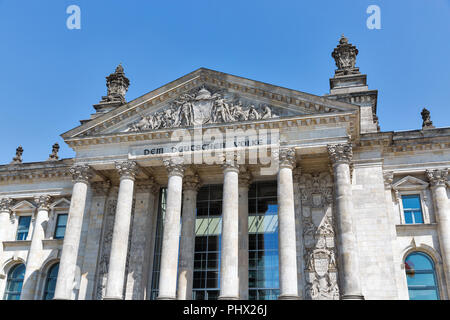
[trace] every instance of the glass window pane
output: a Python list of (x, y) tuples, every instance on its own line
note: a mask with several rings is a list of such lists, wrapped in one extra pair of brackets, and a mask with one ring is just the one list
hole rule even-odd
[(413, 212), (414, 216), (414, 221), (416, 224), (420, 223), (424, 223), (422, 213), (421, 211), (415, 211)]
[(409, 293), (411, 300), (439, 300), (439, 294), (436, 276), (433, 262), (429, 256), (421, 252), (414, 252), (407, 257), (405, 261), (405, 269)]
[(402, 198), (403, 208), (406, 209), (419, 209), (421, 208), (420, 203), (420, 196), (418, 195), (403, 195)]
[(413, 224), (413, 217), (411, 212), (409, 211), (405, 211), (404, 216), (405, 214), (405, 223), (408, 224)]
[(410, 300), (438, 300), (437, 292), (434, 288), (433, 290), (409, 290)]
[(26, 240), (26, 239), (28, 235), (29, 228), (31, 221), (31, 216), (20, 216), (19, 219), (18, 225), (17, 236), (16, 240)]
[(4, 295), (4, 300), (19, 300), (23, 284), (24, 277), (25, 271), (25, 264), (15, 265), (8, 273), (6, 287)]

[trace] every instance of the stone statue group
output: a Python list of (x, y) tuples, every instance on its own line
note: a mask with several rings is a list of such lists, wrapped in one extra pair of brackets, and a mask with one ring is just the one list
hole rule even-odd
[(247, 107), (243, 106), (241, 101), (235, 103), (228, 101), (219, 93), (211, 94), (207, 89), (203, 88), (196, 94), (190, 94), (186, 93), (182, 95), (176, 100), (166, 109), (161, 111), (144, 117), (139, 121), (129, 126), (128, 131), (155, 130), (165, 128), (172, 128), (186, 126), (200, 125), (210, 123), (224, 123), (240, 121), (249, 121), (263, 120), (277, 117), (269, 106), (263, 105), (256, 107), (253, 104)]

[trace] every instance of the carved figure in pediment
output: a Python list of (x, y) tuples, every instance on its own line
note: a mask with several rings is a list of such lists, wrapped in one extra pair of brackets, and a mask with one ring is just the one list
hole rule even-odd
[(230, 122), (235, 121), (231, 114), (229, 105), (227, 104), (223, 98), (221, 98), (216, 100), (214, 105), (213, 108), (212, 121), (213, 123), (222, 122)]
[(263, 109), (263, 112), (262, 119), (269, 119), (273, 117), (272, 114), (272, 112), (270, 108), (266, 105), (265, 105)]
[(260, 115), (256, 109), (254, 105), (251, 105), (249, 109), (248, 118), (248, 120), (259, 120), (261, 118)]

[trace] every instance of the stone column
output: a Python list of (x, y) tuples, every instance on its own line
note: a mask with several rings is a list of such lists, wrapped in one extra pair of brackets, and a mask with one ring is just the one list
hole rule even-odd
[(248, 279), (249, 257), (248, 249), (249, 249), (248, 220), (248, 194), (251, 177), (250, 173), (246, 170), (239, 173), (239, 187), (238, 191), (239, 195), (238, 205), (239, 217), (239, 256), (238, 260), (239, 264), (239, 270), (238, 274), (239, 278), (239, 297), (243, 300), (248, 300)]
[(167, 204), (166, 209), (163, 226), (163, 236), (160, 271), (158, 300), (176, 300), (177, 275), (180, 229), (180, 219), (182, 195), (182, 188), (184, 169), (180, 161), (175, 161), (179, 158), (164, 159), (164, 164), (168, 172)]
[(299, 299), (298, 294), (297, 267), (296, 241), (295, 218), (293, 179), (293, 169), (296, 165), (296, 161), (295, 150), (291, 148), (280, 149), (279, 156), (279, 169), (277, 178), (278, 186), (277, 190), (278, 198), (278, 222), (279, 228), (278, 232), (279, 238), (279, 262), (280, 300), (295, 300)]
[(238, 179), (239, 167), (235, 160), (227, 160), (223, 166), (224, 172), (222, 215), (221, 253), (220, 282), (220, 293), (219, 300), (239, 300), (239, 282), (238, 267), (239, 245), (239, 210)]
[(354, 223), (350, 171), (350, 165), (352, 158), (352, 148), (351, 144), (328, 145), (328, 152), (332, 163), (333, 169), (335, 194), (336, 222), (337, 226), (338, 254), (340, 257), (340, 283), (341, 299), (346, 300), (363, 300), (364, 298), (361, 291), (360, 274)]
[(177, 300), (192, 300), (193, 275), (194, 263), (195, 241), (196, 202), (198, 189), (200, 185), (200, 181), (198, 175), (194, 174), (184, 176), (183, 191), (182, 225), (181, 234), (179, 270)]
[(438, 232), (441, 251), (447, 286), (448, 294), (450, 297), (450, 204), (447, 195), (446, 186), (448, 173), (448, 169), (434, 170), (427, 170), (426, 174), (431, 186), (433, 200), (438, 226)]
[(36, 292), (36, 285), (38, 280), (38, 276), (41, 265), (43, 245), (42, 241), (45, 239), (45, 232), (49, 218), (49, 208), (51, 200), (51, 197), (47, 195), (43, 195), (34, 199), (37, 204), (38, 208), (33, 231), (31, 243), (26, 262), (26, 268), (21, 296), (20, 300), (34, 300)]
[(138, 182), (135, 187), (135, 205), (131, 230), (130, 245), (128, 252), (129, 259), (126, 280), (125, 300), (145, 300), (145, 290), (148, 280), (148, 273), (149, 263), (151, 252), (152, 232), (151, 232), (153, 221), (153, 213), (155, 209), (155, 201), (158, 196), (160, 188), (153, 177), (149, 177), (148, 179)]
[(72, 194), (68, 220), (64, 240), (54, 298), (56, 300), (71, 300), (74, 286), (74, 280), (77, 263), (78, 251), (80, 240), (81, 230), (85, 208), (89, 180), (93, 174), (89, 166), (85, 165), (76, 165), (69, 170), (73, 177), (74, 185)]
[(1, 261), (3, 261), (2, 257), (3, 251), (3, 241), (9, 240), (9, 227), (10, 223), (11, 211), (12, 199), (8, 198), (4, 198), (0, 199), (0, 257)]
[(120, 182), (113, 232), (106, 288), (104, 300), (123, 300), (123, 294), (128, 245), (129, 234), (133, 200), (135, 176), (138, 169), (136, 162), (132, 161), (116, 162), (116, 168), (120, 176)]

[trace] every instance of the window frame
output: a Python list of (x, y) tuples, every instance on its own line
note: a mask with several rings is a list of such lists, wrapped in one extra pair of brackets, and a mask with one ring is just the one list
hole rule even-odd
[[(429, 183), (425, 182), (418, 178), (411, 176), (405, 176), (392, 185), (392, 189), (395, 194), (395, 199), (397, 204), (400, 224), (403, 225), (422, 225), (431, 223), (430, 212), (432, 205), (429, 204)], [(405, 220), (403, 204), (402, 197), (404, 195), (419, 195), (423, 221), (423, 223), (417, 224), (407, 224)]]
[[(12, 293), (8, 293), (8, 288), (11, 280), (10, 275), (18, 268), (22, 266), (24, 267), (24, 274), (25, 272), (26, 266), (24, 262), (21, 261), (21, 262), (13, 264), (9, 269), (7, 273), (6, 274), (6, 281), (4, 289), (3, 296), (2, 300), (7, 301), (14, 301), (10, 299), (6, 299), (6, 296), (11, 294)], [(23, 288), (23, 284), (24, 278), (22, 278), (22, 284), (20, 292), (18, 292), (19, 296), (19, 299), (16, 300), (20, 300), (20, 296), (22, 292)], [(14, 291), (15, 294), (13, 295), (17, 295), (17, 291)]]
[[(53, 239), (57, 240), (66, 238), (65, 237), (65, 234), (66, 232), (69, 215), (69, 214), (64, 212), (60, 212), (60, 213), (55, 214), (55, 223), (53, 235)], [(64, 236), (60, 237), (57, 237), (57, 232), (59, 227), (58, 222), (61, 216), (67, 216), (66, 224), (64, 226)]]
[[(34, 219), (33, 215), (26, 214), (22, 214), (17, 216), (17, 225), (15, 229), (16, 231), (14, 241), (27, 241), (31, 240), (32, 228), (33, 230), (32, 226), (34, 221)], [(27, 235), (26, 235), (25, 239), (18, 239), (19, 234), (20, 220), (25, 217), (30, 219), (27, 231)]]
[[(423, 256), (428, 259), (432, 266), (432, 274), (434, 275), (435, 285), (431, 287), (429, 286), (426, 288), (435, 288), (437, 295), (437, 301), (442, 299), (442, 288), (440, 275), (441, 271), (437, 262), (434, 258), (434, 256), (427, 252), (420, 250), (413, 250), (408, 252), (405, 256), (403, 260), (403, 266), (406, 284), (407, 296), (410, 301), (416, 301), (411, 299), (409, 291), (412, 290), (420, 290), (421, 288), (414, 289), (410, 289), (408, 282), (408, 275), (406, 269), (406, 260), (412, 255), (418, 254)], [(430, 273), (430, 271), (424, 272), (420, 272), (423, 270), (420, 270), (419, 273), (424, 274)]]
[(54, 263), (52, 263), (48, 268), (47, 266), (47, 270), (44, 276), (44, 285), (41, 292), (42, 292), (42, 300), (48, 300), (44, 298), (46, 297), (48, 290), (47, 292), (47, 288), (49, 281), (49, 277), (51, 272), (54, 267), (58, 265), (58, 272), (56, 278), (56, 280), (59, 272), (59, 268), (60, 262), (58, 261)]
[[(425, 217), (424, 204), (423, 197), (421, 193), (411, 191), (409, 192), (403, 192), (400, 197), (399, 205), (401, 209), (402, 215), (402, 224), (407, 225), (420, 225), (427, 224)], [(403, 197), (405, 196), (409, 196), (407, 197), (413, 196), (417, 196), (419, 197), (419, 201), (422, 218), (423, 222), (417, 223), (418, 222), (408, 223), (406, 221), (405, 213), (405, 209), (403, 206)], [(413, 221), (415, 220), (414, 215), (412, 216)]]

